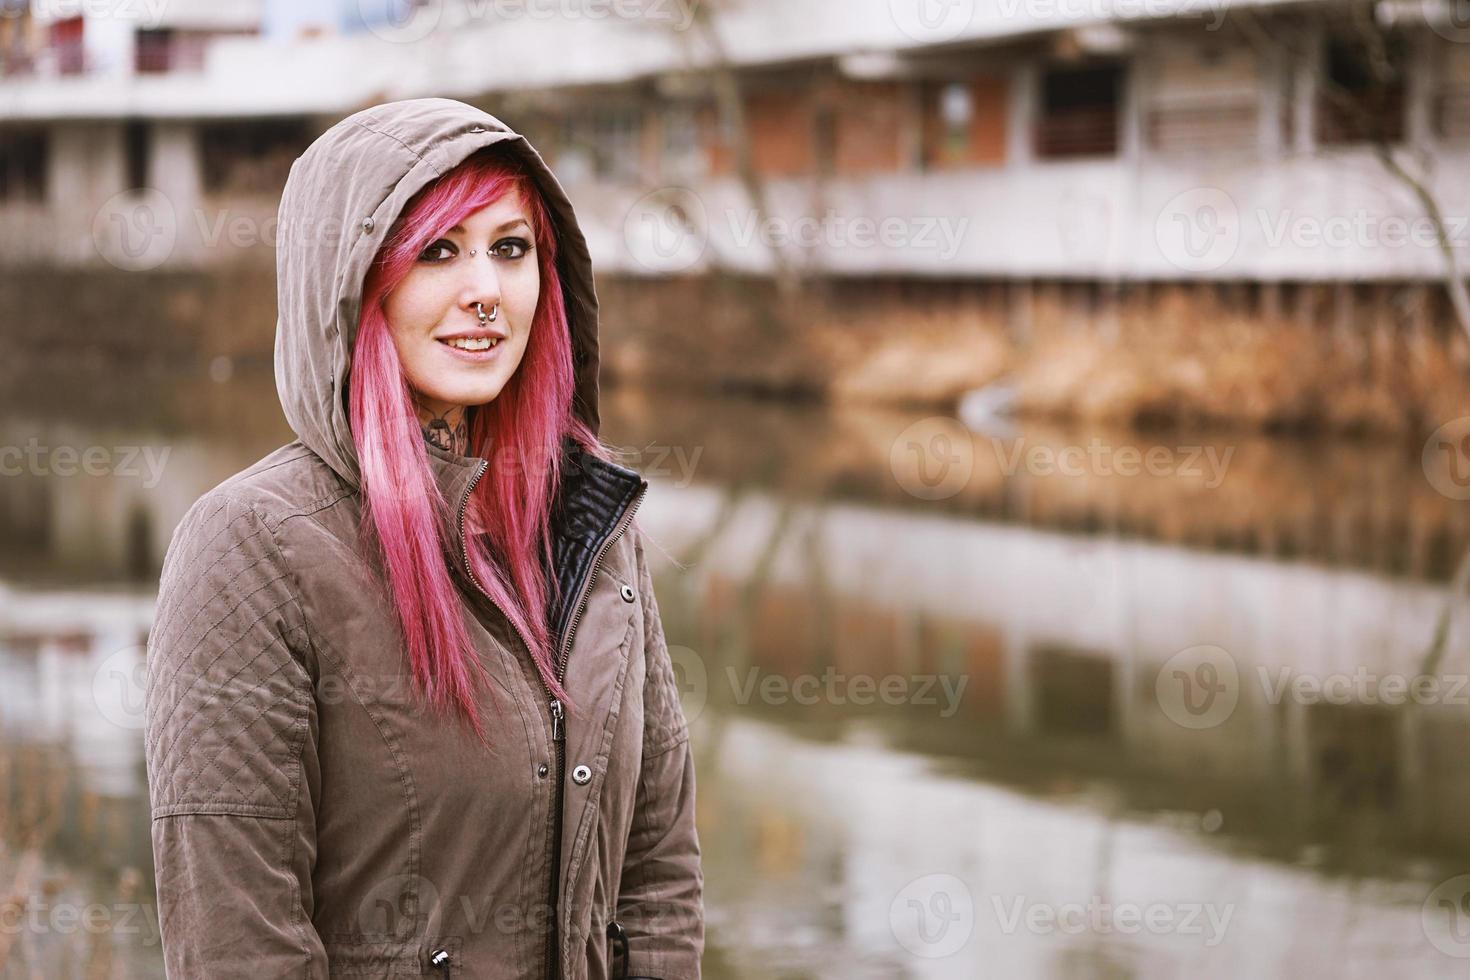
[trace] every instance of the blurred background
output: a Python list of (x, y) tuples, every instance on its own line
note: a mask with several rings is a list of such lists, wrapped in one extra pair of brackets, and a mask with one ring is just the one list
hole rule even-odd
[(161, 561), (177, 521), (198, 495), (291, 438), (272, 382), (275, 208), (290, 164), (320, 132), (359, 107), (432, 94), (476, 103), (529, 136), (575, 202), (600, 272), (605, 438), (653, 483), (639, 519), (687, 568), (664, 563), (656, 584), (696, 746), (711, 978), (1460, 977), (1470, 970), (1470, 741), (1470, 425), (1470, 6), (1436, 0), (0, 0), (0, 977), (161, 978), (141, 731), (143, 657)]

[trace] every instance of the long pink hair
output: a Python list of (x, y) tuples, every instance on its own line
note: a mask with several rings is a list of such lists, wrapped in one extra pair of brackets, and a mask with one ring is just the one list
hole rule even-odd
[(459, 713), (482, 743), (487, 742), (477, 705), (477, 687), (488, 678), (465, 628), (463, 601), (448, 571), (460, 550), (457, 501), (445, 501), (433, 477), (426, 443), (383, 309), (384, 300), (405, 277), (424, 248), (461, 220), (508, 194), (519, 192), (532, 224), (540, 276), (540, 295), (523, 359), (496, 400), (470, 411), (468, 454), (489, 460), (491, 465), (470, 496), (465, 515), (469, 564), (476, 580), (522, 636), (549, 691), (575, 710), (555, 674), (552, 630), (547, 618), (548, 589), (555, 589), (548, 529), (551, 506), (561, 481), (561, 440), (569, 435), (589, 454), (608, 460), (610, 453), (573, 410), (573, 354), (558, 270), (555, 228), (535, 182), (519, 165), (489, 147), (476, 153), (415, 195), (389, 233), (367, 274), (349, 384), (349, 417), (362, 475), (364, 541), (376, 541), (416, 685), (434, 709)]

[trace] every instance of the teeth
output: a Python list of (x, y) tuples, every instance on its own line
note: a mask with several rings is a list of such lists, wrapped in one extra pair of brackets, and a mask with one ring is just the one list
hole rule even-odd
[(467, 351), (477, 351), (489, 349), (499, 343), (498, 338), (481, 338), (477, 339), (465, 338), (456, 338), (445, 342), (450, 346)]

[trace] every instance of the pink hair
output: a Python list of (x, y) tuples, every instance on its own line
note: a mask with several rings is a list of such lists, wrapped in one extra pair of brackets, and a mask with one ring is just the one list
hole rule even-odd
[(476, 701), (477, 686), (488, 679), (464, 624), (464, 602), (449, 573), (446, 557), (460, 553), (457, 501), (445, 501), (432, 475), (425, 440), (383, 309), (383, 301), (405, 277), (424, 248), (451, 227), (509, 193), (518, 192), (532, 224), (540, 276), (540, 296), (522, 361), (496, 400), (470, 412), (468, 455), (488, 459), (491, 465), (473, 491), (466, 508), (467, 550), (474, 577), (523, 638), (549, 692), (573, 708), (555, 674), (552, 630), (547, 618), (547, 590), (555, 588), (548, 530), (551, 505), (561, 482), (561, 440), (569, 435), (588, 453), (606, 460), (611, 456), (573, 409), (573, 353), (558, 269), (555, 229), (542, 196), (525, 170), (492, 148), (479, 151), (415, 195), (389, 233), (365, 279), (361, 313), (349, 383), (351, 428), (362, 474), (364, 540), (376, 540), (416, 684), (435, 710), (458, 711), (482, 743), (487, 741)]

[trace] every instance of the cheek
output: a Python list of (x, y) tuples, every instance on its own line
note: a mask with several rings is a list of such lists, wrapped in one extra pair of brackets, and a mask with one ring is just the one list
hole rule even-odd
[(432, 325), (432, 313), (429, 308), (428, 297), (422, 284), (406, 280), (386, 298), (383, 308), (391, 332), (396, 339), (422, 332), (426, 325)]
[(530, 264), (529, 271), (506, 284), (507, 301), (514, 297), (515, 306), (528, 319), (534, 315), (539, 298), (540, 288), (539, 270), (534, 264)]

